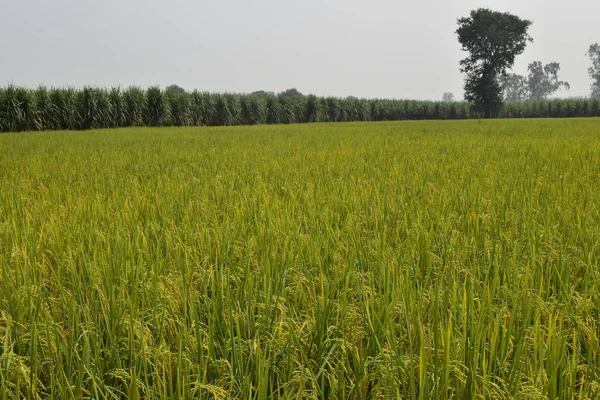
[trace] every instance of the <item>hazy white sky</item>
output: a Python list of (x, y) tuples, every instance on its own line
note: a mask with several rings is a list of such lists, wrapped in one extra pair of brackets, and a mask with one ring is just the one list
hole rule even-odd
[(9, 83), (34, 87), (40, 84), (51, 86), (140, 86), (178, 84), (186, 88), (213, 91), (246, 92), (261, 90), (281, 91), (296, 86), (301, 92), (322, 95), (426, 99), (439, 99), (447, 90), (462, 98), (462, 76), (457, 62), (464, 57), (456, 38), (456, 19), (479, 7), (511, 12), (534, 22), (530, 32), (535, 40), (517, 60), (515, 71), (524, 75), (530, 61), (561, 62), (561, 78), (571, 83), (571, 91), (559, 94), (563, 96), (588, 95), (590, 82), (587, 72), (590, 62), (585, 53), (591, 43), (600, 42), (598, 23), (600, 0), (478, 0), (430, 0), (412, 1), (390, 0), (109, 0), (0, 0), (0, 86)]

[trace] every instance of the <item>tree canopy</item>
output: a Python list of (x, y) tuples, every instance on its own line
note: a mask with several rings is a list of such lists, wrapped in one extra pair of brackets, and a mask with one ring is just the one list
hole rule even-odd
[(445, 102), (453, 102), (455, 101), (455, 97), (453, 93), (449, 92), (445, 92), (442, 97), (442, 101)]
[(560, 81), (558, 78), (558, 73), (560, 69), (560, 64), (555, 61), (544, 66), (540, 61), (536, 61), (529, 64), (528, 69), (529, 72), (527, 80), (527, 86), (530, 100), (539, 100), (546, 99), (551, 95), (562, 88), (569, 90), (571, 85), (565, 81)]
[(541, 100), (546, 99), (560, 89), (570, 89), (570, 85), (568, 82), (559, 80), (558, 75), (560, 68), (560, 64), (556, 62), (552, 62), (545, 65), (539, 61), (534, 61), (527, 66), (529, 72), (527, 77), (513, 73), (502, 76), (500, 79), (501, 86), (503, 91), (505, 100), (510, 101), (535, 100)]
[(504, 100), (509, 101), (523, 101), (528, 99), (527, 83), (527, 79), (523, 76), (515, 73), (509, 73), (511, 74), (506, 74), (500, 77), (500, 84), (502, 88), (504, 96)]
[(259, 90), (251, 93), (252, 96), (263, 97), (265, 97), (274, 96), (274, 92), (270, 91)]
[(468, 17), (459, 18), (456, 33), (463, 50), (469, 52), (469, 56), (460, 61), (461, 71), (466, 74), (465, 85), (465, 99), (473, 104), (488, 117), (494, 116), (499, 110), (502, 104), (502, 90), (498, 80), (514, 63), (516, 56), (523, 52), (528, 42), (533, 41), (527, 32), (532, 22), (518, 17), (512, 14), (499, 12), (484, 8), (480, 8), (472, 11)]
[(184, 93), (186, 92), (185, 89), (176, 84), (172, 84), (172, 85), (167, 86), (165, 90), (167, 93), (176, 94), (180, 93)]
[(300, 97), (304, 95), (295, 88), (290, 88), (292, 89), (288, 89), (285, 91), (280, 93), (279, 95), (283, 97)]
[(591, 45), (587, 53), (590, 58), (592, 62), (592, 67), (589, 68), (589, 74), (592, 80), (591, 91), (591, 98), (600, 98), (600, 45), (597, 43)]

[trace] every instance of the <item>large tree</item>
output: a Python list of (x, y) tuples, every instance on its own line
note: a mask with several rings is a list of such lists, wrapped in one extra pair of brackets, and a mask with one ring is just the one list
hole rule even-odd
[(514, 63), (515, 57), (523, 52), (528, 42), (533, 40), (527, 33), (532, 21), (522, 19), (509, 13), (498, 12), (483, 8), (472, 10), (469, 16), (458, 19), (458, 28), (456, 33), (464, 51), (468, 51), (471, 55), (460, 62), (462, 72), (466, 74), (465, 85), (465, 99), (470, 102), (488, 117), (494, 116), (499, 110), (502, 104), (502, 90), (498, 80)]
[(509, 73), (511, 74), (506, 74), (500, 77), (500, 83), (503, 93), (504, 100), (509, 101), (522, 101), (528, 99), (527, 83), (527, 79), (523, 76), (515, 73)]
[(166, 87), (165, 91), (170, 94), (179, 94), (187, 92), (185, 90), (185, 89), (176, 84), (173, 84)]
[(558, 74), (560, 70), (560, 64), (556, 62), (549, 63), (544, 66), (539, 60), (528, 64), (528, 69), (529, 73), (527, 77), (513, 73), (505, 75), (500, 78), (500, 82), (503, 92), (505, 101), (539, 100), (546, 99), (560, 89), (570, 89), (569, 83), (558, 79)]
[(445, 92), (442, 97), (442, 102), (453, 102), (455, 101), (455, 97), (453, 93), (449, 92)]
[(304, 95), (295, 88), (290, 88), (292, 89), (288, 89), (285, 91), (280, 93), (279, 96), (284, 97), (301, 97)]
[(592, 79), (591, 92), (591, 98), (600, 98), (600, 45), (597, 43), (591, 45), (587, 53), (592, 61), (592, 67), (589, 68), (589, 74)]
[(558, 73), (560, 69), (560, 64), (555, 61), (544, 66), (540, 61), (536, 61), (529, 64), (528, 68), (529, 74), (527, 80), (527, 86), (530, 100), (539, 100), (546, 99), (557, 91), (563, 88), (568, 90), (570, 87), (569, 83), (558, 79)]
[(263, 98), (267, 97), (274, 96), (274, 92), (270, 91), (259, 90), (251, 93), (251, 96), (254, 96)]

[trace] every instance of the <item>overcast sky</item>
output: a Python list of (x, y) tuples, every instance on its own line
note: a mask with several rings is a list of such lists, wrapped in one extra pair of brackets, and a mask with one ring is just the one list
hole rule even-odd
[(585, 54), (590, 44), (600, 41), (598, 23), (600, 0), (487, 0), (434, 0), (412, 1), (390, 0), (69, 0), (0, 0), (0, 85), (11, 83), (33, 87), (43, 84), (49, 86), (140, 86), (178, 84), (186, 88), (212, 91), (247, 92), (258, 90), (280, 91), (296, 86), (301, 92), (322, 95), (425, 99), (438, 100), (447, 90), (462, 98), (462, 79), (457, 62), (464, 57), (455, 34), (457, 17), (467, 16), (471, 9), (481, 7), (510, 12), (534, 21), (530, 33), (535, 40), (517, 60), (515, 71), (524, 75), (530, 61), (561, 62), (561, 78), (571, 83), (571, 91), (559, 93), (563, 96), (588, 95), (590, 82), (587, 72), (590, 62)]

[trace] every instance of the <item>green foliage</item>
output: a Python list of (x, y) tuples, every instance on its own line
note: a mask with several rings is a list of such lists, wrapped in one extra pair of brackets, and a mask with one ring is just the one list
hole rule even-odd
[(544, 66), (540, 61), (537, 61), (529, 64), (528, 69), (529, 73), (527, 81), (529, 96), (529, 100), (541, 100), (546, 99), (560, 89), (570, 89), (569, 83), (558, 79), (558, 73), (560, 69), (560, 64), (555, 61)]
[(141, 88), (135, 87), (131, 87), (124, 91), (123, 93), (124, 113), (123, 118), (125, 122), (125, 126), (135, 127), (144, 126), (146, 119), (147, 121), (148, 106), (148, 102), (146, 94)]
[(27, 104), (21, 103), (20, 98), (22, 98), (22, 90), (12, 85), (10, 85), (1, 91), (0, 92), (0, 126), (3, 131), (16, 131), (27, 130), (28, 126), (26, 112)]
[(263, 98), (275, 95), (274, 92), (268, 91), (260, 90), (251, 93), (251, 96), (261, 97)]
[(528, 99), (529, 95), (527, 88), (527, 78), (521, 75), (515, 73), (503, 74), (499, 79), (499, 82), (503, 92), (503, 97), (505, 101), (523, 101)]
[(515, 57), (523, 52), (527, 43), (532, 40), (528, 33), (531, 21), (521, 19), (509, 13), (502, 13), (483, 8), (470, 11), (470, 16), (458, 19), (458, 28), (456, 32), (463, 50), (469, 52), (469, 56), (460, 62), (462, 72), (466, 74), (465, 85), (465, 99), (474, 104), (477, 112), (482, 112), (485, 117), (497, 116), (502, 104), (501, 88), (497, 78), (503, 76), (514, 63)]
[(89, 87), (84, 87), (81, 91), (77, 93), (76, 100), (76, 108), (79, 119), (79, 126), (76, 128), (84, 130), (105, 127), (111, 116), (105, 99), (106, 95), (106, 90)]
[(187, 126), (191, 125), (192, 118), (191, 117), (191, 97), (184, 92), (173, 91), (169, 92), (166, 92), (167, 97), (168, 109), (170, 110), (171, 118), (171, 124), (175, 126)]
[[(598, 119), (327, 124), (198, 128), (155, 128), (0, 135), (0, 396), (4, 399), (465, 399), (597, 399), (600, 395), (600, 192)], [(421, 117), (450, 112), (458, 117), (469, 111), (467, 103), (455, 103), (435, 111), (435, 103), (397, 102), (393, 112), (408, 112), (418, 106)], [(237, 107), (227, 96), (190, 94), (190, 119), (198, 107)], [(582, 112), (575, 109), (596, 102), (521, 102), (541, 110), (550, 104), (567, 113)], [(332, 118), (345, 118), (330, 98)], [(383, 101), (375, 103), (383, 119), (388, 105)], [(100, 105), (102, 95), (92, 90), (87, 94)], [(356, 99), (355, 108), (371, 106)]]
[(491, 67), (484, 66), (481, 70), (477, 69), (467, 77), (464, 87), (465, 91), (465, 99), (473, 104), (474, 113), (475, 112), (487, 118), (497, 117), (503, 103), (502, 94), (502, 90), (496, 74)]
[(453, 93), (449, 92), (445, 92), (442, 97), (442, 101), (445, 102), (453, 102), (455, 101), (455, 97)]
[(292, 89), (288, 89), (285, 91), (280, 93), (279, 96), (282, 97), (301, 97), (304, 95), (296, 89), (294, 88), (290, 88)]
[(115, 128), (126, 126), (124, 97), (121, 92), (120, 88), (113, 88), (109, 90), (108, 97), (110, 113), (108, 118), (110, 127)]
[(54, 103), (49, 90), (45, 87), (40, 87), (33, 92), (34, 100), (34, 107), (36, 111), (36, 117), (34, 121), (35, 130), (56, 130), (61, 129), (60, 124), (60, 118), (58, 105)]
[(159, 87), (152, 87), (147, 90), (146, 95), (147, 112), (145, 116), (146, 118), (145, 125), (153, 127), (166, 126), (170, 125), (171, 119), (169, 104), (165, 97), (167, 96), (162, 92)]
[(592, 62), (592, 66), (589, 69), (589, 74), (592, 81), (591, 89), (591, 93), (590, 97), (598, 99), (600, 96), (600, 45), (597, 43), (591, 45), (587, 53), (590, 58)]
[(52, 88), (50, 94), (51, 101), (58, 113), (57, 119), (61, 129), (67, 129), (71, 130), (76, 129), (81, 125), (80, 123), (81, 117), (78, 113), (77, 108), (77, 102), (78, 92), (72, 88), (63, 89), (57, 88)]
[(210, 98), (208, 94), (197, 92), (199, 91), (193, 91), (190, 96), (190, 124), (193, 126), (204, 126), (210, 124), (210, 117), (214, 112), (212, 108), (212, 103), (210, 102)]
[(165, 92), (169, 93), (170, 94), (182, 94), (186, 93), (185, 89), (175, 84), (173, 84), (166, 87)]
[(214, 114), (211, 125), (216, 126), (227, 126), (236, 125), (237, 116), (240, 109), (241, 109), (238, 104), (236, 96), (232, 96), (220, 94), (211, 95), (214, 106)]
[(540, 61), (535, 61), (528, 65), (529, 74), (526, 78), (520, 75), (512, 73), (506, 74), (500, 78), (500, 82), (504, 95), (505, 100), (509, 101), (538, 100), (542, 100), (546, 99), (560, 89), (570, 90), (570, 83), (558, 80), (558, 73), (560, 70), (560, 64), (555, 61), (544, 66)]
[[(219, 126), (326, 122), (465, 119), (479, 118), (484, 115), (483, 109), (471, 108), (467, 102), (432, 102), (428, 101), (346, 98), (307, 96), (282, 96), (274, 95), (262, 96), (238, 94), (219, 94), (198, 92), (166, 92), (155, 86), (145, 90), (138, 87), (103, 89), (87, 87), (80, 90), (41, 87), (33, 90), (12, 86), (0, 89), (0, 132), (14, 132), (36, 130), (83, 130), (100, 128), (182, 126)], [(576, 116), (598, 116), (596, 100), (548, 100), (534, 105), (508, 103), (496, 110), (495, 116), (524, 118)], [(564, 112), (569, 107), (575, 111)]]
[(554, 100), (526, 101), (524, 102), (511, 102), (505, 103), (498, 116), (501, 118), (558, 118), (589, 117), (600, 116), (600, 99), (556, 99)]

